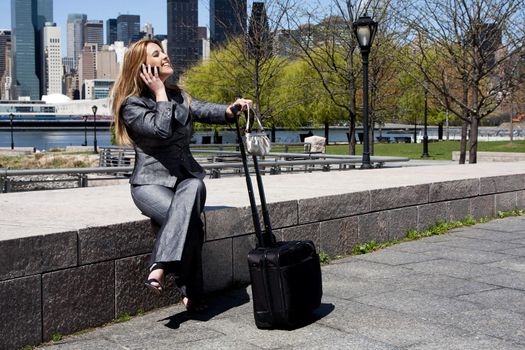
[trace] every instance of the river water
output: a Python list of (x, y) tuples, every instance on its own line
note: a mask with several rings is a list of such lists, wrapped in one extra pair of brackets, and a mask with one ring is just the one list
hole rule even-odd
[[(64, 148), (67, 146), (78, 146), (83, 144), (86, 137), (88, 146), (93, 144), (94, 134), (92, 129), (87, 130), (86, 136), (83, 128), (73, 130), (69, 129), (59, 130), (39, 129), (23, 130), (15, 129), (13, 133), (13, 142), (16, 147), (33, 147), (39, 150), (48, 150), (52, 148)], [(278, 129), (276, 132), (276, 142), (287, 143), (300, 142), (300, 134), (307, 134), (310, 132), (315, 135), (324, 136), (324, 129), (320, 128), (314, 128), (308, 129), (304, 128), (300, 130), (286, 130)], [(347, 135), (348, 129), (342, 127), (330, 128), (329, 142), (347, 142)], [(408, 137), (413, 141), (413, 130), (401, 131), (402, 130), (390, 131), (383, 130), (382, 134), (383, 138), (390, 138), (391, 141), (395, 141), (395, 137), (403, 139)], [(106, 128), (97, 128), (97, 144), (99, 147), (110, 146), (110, 131)], [(213, 131), (197, 131), (194, 135), (194, 139), (196, 143), (210, 143), (213, 139)], [(9, 128), (2, 128), (0, 131), (0, 147), (10, 147), (11, 143), (11, 134)], [(235, 143), (236, 139), (234, 130), (221, 130), (222, 143)], [(494, 132), (486, 133), (480, 131), (480, 141), (484, 141), (497, 140), (494, 136)], [(460, 136), (459, 132), (459, 128), (451, 128), (449, 132), (449, 140), (459, 140)], [(428, 134), (430, 139), (437, 139), (437, 128), (428, 128)], [(419, 143), (422, 136), (421, 130), (418, 126), (418, 133), (417, 137)], [(377, 129), (375, 136), (379, 136)]]

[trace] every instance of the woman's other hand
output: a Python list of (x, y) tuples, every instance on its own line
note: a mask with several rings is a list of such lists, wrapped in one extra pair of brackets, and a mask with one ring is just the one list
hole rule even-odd
[(253, 104), (252, 100), (247, 99), (239, 98), (227, 108), (226, 112), (226, 116), (230, 119), (234, 118), (234, 111), (236, 115), (237, 114), (251, 107)]
[(145, 65), (143, 64), (141, 69), (140, 76), (143, 81), (149, 89), (154, 95), (157, 102), (160, 101), (168, 101), (164, 83), (159, 77), (158, 72), (158, 67), (153, 67), (149, 65)]

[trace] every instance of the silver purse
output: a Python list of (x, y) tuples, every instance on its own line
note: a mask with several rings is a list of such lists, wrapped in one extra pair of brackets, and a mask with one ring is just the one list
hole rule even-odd
[(250, 113), (250, 109), (248, 108), (246, 116), (246, 120), (245, 141), (246, 149), (249, 154), (259, 156), (265, 156), (270, 152), (271, 148), (271, 144), (270, 140), (266, 134), (259, 118), (254, 112), (253, 120), (257, 120), (258, 126), (257, 131), (251, 130), (255, 123), (255, 121), (251, 122)]

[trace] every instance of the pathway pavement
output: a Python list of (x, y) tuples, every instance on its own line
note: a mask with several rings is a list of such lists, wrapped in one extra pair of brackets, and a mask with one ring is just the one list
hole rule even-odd
[(409, 349), (525, 349), (525, 216), (496, 220), (471, 227), (453, 230), (448, 234), (400, 244), (373, 253), (341, 259), (323, 267), (323, 304), (316, 312), (316, 320), (308, 325), (291, 331), (271, 330), (258, 330), (254, 325), (249, 287), (231, 290), (211, 298), (211, 308), (206, 314), (190, 317), (180, 304), (135, 317), (129, 321), (99, 328), (82, 334), (66, 337), (61, 341), (40, 347), (44, 349), (156, 349)]

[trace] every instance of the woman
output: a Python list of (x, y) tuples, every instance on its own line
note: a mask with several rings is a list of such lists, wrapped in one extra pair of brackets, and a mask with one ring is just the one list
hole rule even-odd
[(147, 286), (158, 293), (162, 292), (165, 273), (177, 273), (177, 285), (182, 286), (183, 302), (188, 310), (198, 309), (202, 300), (202, 268), (201, 253), (203, 241), (203, 224), (200, 217), (206, 200), (206, 191), (203, 180), (205, 173), (193, 157), (189, 149), (194, 119), (207, 123), (226, 123), (235, 119), (234, 112), (249, 107), (252, 101), (240, 98), (229, 106), (204, 102), (192, 98), (175, 86), (166, 85), (166, 81), (173, 73), (173, 68), (159, 41), (147, 39), (138, 41), (129, 48), (125, 55), (121, 72), (113, 89), (112, 109), (115, 117), (116, 140), (120, 144), (133, 144), (136, 155), (134, 171), (130, 179), (132, 199), (138, 208), (160, 226), (151, 257)]

